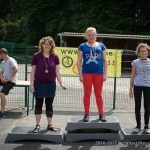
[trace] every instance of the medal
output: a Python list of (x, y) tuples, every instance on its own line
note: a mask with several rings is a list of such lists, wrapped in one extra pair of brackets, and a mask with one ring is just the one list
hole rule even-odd
[[(44, 59), (45, 67), (45, 71), (43, 71), (47, 74), (49, 72), (48, 69), (48, 63), (46, 61), (45, 57), (43, 57)], [(48, 57), (48, 61), (49, 63), (49, 59)]]
[(45, 73), (48, 73), (48, 69), (47, 70), (46, 68)]

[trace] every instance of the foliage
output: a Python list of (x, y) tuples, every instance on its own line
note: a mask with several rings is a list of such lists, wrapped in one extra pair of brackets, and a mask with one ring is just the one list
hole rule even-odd
[(0, 1), (0, 40), (4, 40), (18, 42), (27, 42), (33, 44), (37, 44), (38, 40), (43, 36), (47, 35), (51, 35), (57, 42), (58, 38), (57, 34), (61, 32), (84, 32), (88, 26), (92, 26), (96, 27), (99, 33), (107, 33), (130, 34), (141, 34), (146, 35), (150, 34), (150, 12), (149, 5), (150, 7), (150, 2), (145, 0), (132, 0), (130, 1), (126, 0), (122, 1), (118, 0), (82, 0), (35, 0), (6, 0), (4, 1)]

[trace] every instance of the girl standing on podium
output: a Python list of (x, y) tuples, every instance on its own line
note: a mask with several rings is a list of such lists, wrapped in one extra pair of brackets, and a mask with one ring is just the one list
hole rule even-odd
[(63, 89), (66, 89), (65, 85), (62, 83), (61, 76), (59, 70), (59, 58), (55, 53), (54, 51), (55, 47), (55, 43), (53, 39), (49, 36), (47, 37), (43, 37), (39, 42), (39, 52), (35, 53), (32, 58), (32, 66), (30, 82), (30, 88), (33, 93), (36, 100), (35, 108), (35, 112), (36, 126), (33, 131), (35, 133), (39, 132), (40, 128), (40, 121), (42, 112), (42, 108), (44, 100), (45, 99), (47, 122), (48, 121), (47, 129), (53, 131), (57, 131), (57, 129), (53, 126), (52, 122), (53, 112), (53, 101), (55, 96), (56, 86), (56, 77), (60, 85)]
[(146, 133), (150, 133), (149, 125), (150, 107), (150, 60), (148, 57), (150, 53), (150, 48), (147, 44), (141, 43), (137, 46), (136, 51), (136, 53), (139, 58), (132, 61), (134, 62), (131, 63), (132, 67), (132, 70), (130, 82), (130, 92), (129, 94), (132, 99), (134, 94), (135, 106), (135, 114), (137, 126), (132, 131), (138, 133), (141, 129), (141, 114), (140, 112), (141, 108), (141, 104), (142, 94), (143, 92), (144, 100), (144, 132)]
[[(102, 94), (103, 80), (104, 82), (107, 78), (107, 67), (106, 52), (106, 48), (104, 44), (96, 41), (96, 35), (97, 33), (95, 28), (91, 27), (90, 27), (86, 29), (85, 36), (87, 40), (87, 42), (81, 44), (78, 49), (78, 57), (77, 64), (78, 68), (79, 76), (80, 81), (83, 83), (84, 93), (83, 101), (84, 105), (84, 110), (85, 114), (83, 120), (84, 122), (88, 122), (89, 120), (89, 118), (90, 98), (92, 90), (92, 84), (94, 88), (94, 93), (96, 98), (96, 102), (98, 107), (99, 116), (99, 120), (106, 122), (106, 120), (104, 114), (103, 103)], [(83, 59), (83, 64), (82, 62)]]

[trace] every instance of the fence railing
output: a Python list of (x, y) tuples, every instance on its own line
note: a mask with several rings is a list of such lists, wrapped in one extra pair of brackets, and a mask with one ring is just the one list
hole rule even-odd
[[(129, 85), (131, 66), (131, 61), (136, 58), (134, 51), (130, 50), (123, 50), (122, 56), (122, 60), (121, 77), (114, 77), (108, 78), (106, 82), (104, 82), (103, 91), (103, 96), (105, 108), (114, 109), (119, 108), (133, 108), (134, 106), (134, 101), (129, 98)], [(54, 103), (55, 107), (64, 108), (72, 108), (83, 109), (83, 104), (82, 100), (83, 94), (83, 90), (82, 83), (80, 83), (78, 77), (66, 76), (62, 77), (68, 88), (67, 90), (62, 90), (58, 84), (57, 82), (57, 88), (56, 95)], [(38, 50), (36, 46), (31, 46), (27, 44), (23, 43), (24, 44), (18, 44), (9, 42), (5, 42), (1, 41), (0, 43), (0, 47), (3, 47), (7, 49), (10, 56), (14, 57), (17, 61), (19, 66), (19, 74), (18, 79), (21, 80), (29, 80), (30, 78), (31, 62), (31, 58), (33, 54), (34, 53)], [(8, 96), (7, 105), (15, 106), (20, 105), (24, 105), (24, 100), (23, 100), (25, 92), (24, 90), (19, 88), (15, 87)], [(92, 92), (91, 99), (91, 109), (95, 110), (96, 106), (94, 94)], [(32, 95), (30, 95), (30, 103), (32, 100)]]

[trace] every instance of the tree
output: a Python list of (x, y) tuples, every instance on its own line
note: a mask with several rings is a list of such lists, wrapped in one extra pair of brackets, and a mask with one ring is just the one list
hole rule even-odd
[(150, 3), (145, 0), (132, 0), (130, 1), (126, 0), (122, 1), (118, 0), (96, 0), (92, 1), (86, 0), (40, 0), (29, 0), (31, 1), (23, 0), (6, 0), (0, 2), (0, 40), (9, 40), (18, 42), (25, 41), (29, 43), (36, 44), (42, 36), (51, 35), (57, 43), (58, 38), (57, 34), (61, 32), (84, 32), (87, 27), (91, 26), (95, 27), (99, 33), (106, 33), (129, 34), (150, 34), (150, 18), (149, 14), (150, 12), (149, 5)]

